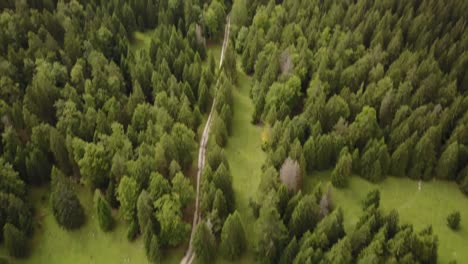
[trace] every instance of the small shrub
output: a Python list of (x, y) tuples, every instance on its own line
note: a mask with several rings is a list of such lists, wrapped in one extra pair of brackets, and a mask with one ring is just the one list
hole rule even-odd
[(456, 211), (448, 215), (447, 219), (447, 223), (449, 227), (453, 230), (458, 230), (459, 228), (461, 218), (460, 216), (460, 212), (458, 211)]

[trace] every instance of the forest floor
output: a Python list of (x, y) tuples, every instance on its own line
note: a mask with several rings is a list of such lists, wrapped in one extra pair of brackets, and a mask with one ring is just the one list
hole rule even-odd
[[(96, 213), (94, 209), (93, 196), (89, 189), (80, 185), (75, 185), (76, 191), (85, 210), (86, 222), (80, 229), (73, 231), (67, 231), (59, 226), (53, 217), (48, 198), (50, 190), (44, 187), (31, 189), (30, 198), (35, 209), (35, 233), (32, 241), (31, 256), (23, 260), (15, 260), (14, 263), (23, 264), (69, 264), (115, 263), (117, 264), (138, 263), (148, 263), (144, 250), (142, 238), (140, 236), (135, 242), (129, 242), (126, 237), (127, 224), (119, 218), (118, 212), (114, 210), (114, 219), (116, 219), (116, 225), (112, 231), (105, 233), (100, 229), (97, 220)], [(165, 263), (178, 263), (182, 257), (184, 252), (184, 246), (165, 252)], [(0, 255), (3, 255), (4, 247), (0, 251)]]
[[(459, 189), (456, 183), (451, 182), (437, 181), (422, 182), (421, 191), (418, 190), (418, 182), (407, 178), (388, 177), (379, 184), (374, 184), (354, 175), (349, 182), (349, 186), (344, 189), (332, 189), (333, 202), (344, 210), (344, 222), (346, 233), (352, 231), (361, 214), (361, 201), (368, 192), (376, 188), (381, 191), (381, 200), (380, 204), (386, 213), (395, 208), (400, 216), (400, 223), (413, 223), (416, 233), (431, 224), (439, 239), (438, 263), (447, 263), (454, 259), (459, 262), (468, 260), (468, 198)], [(330, 183), (330, 171), (322, 171), (310, 175), (304, 179), (303, 191), (310, 193), (319, 181), (324, 186)], [(452, 231), (447, 225), (447, 215), (456, 210), (461, 212), (461, 228), (457, 231)]]

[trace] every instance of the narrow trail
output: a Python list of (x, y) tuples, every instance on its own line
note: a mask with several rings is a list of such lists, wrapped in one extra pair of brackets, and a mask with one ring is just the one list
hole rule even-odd
[[(189, 246), (186, 253), (180, 264), (191, 264), (195, 258), (195, 254), (193, 250), (193, 239), (197, 224), (199, 223), (201, 216), (199, 210), (199, 201), (200, 181), (205, 162), (206, 147), (208, 142), (212, 119), (213, 114), (215, 109), (216, 97), (213, 101), (208, 119), (205, 125), (200, 143), (199, 149), (198, 164), (197, 176), (196, 195), (195, 210), (193, 219), (192, 228), (190, 239)], [(227, 18), (227, 22), (225, 28), (223, 43), (220, 59), (219, 69), (221, 69), (224, 58), (226, 48), (227, 48), (229, 40), (230, 28), (230, 18), (228, 14)], [(219, 77), (215, 86), (216, 88), (219, 83)]]

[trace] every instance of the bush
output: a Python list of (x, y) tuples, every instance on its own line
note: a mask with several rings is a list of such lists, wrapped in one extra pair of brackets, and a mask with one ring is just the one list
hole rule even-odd
[(460, 225), (460, 221), (461, 219), (459, 210), (454, 212), (448, 215), (447, 219), (447, 223), (449, 227), (453, 230), (458, 230)]
[(28, 250), (27, 239), (23, 232), (19, 230), (13, 225), (9, 223), (6, 223), (3, 229), (5, 245), (6, 249), (10, 256), (19, 258), (21, 257), (25, 257), (27, 254)]

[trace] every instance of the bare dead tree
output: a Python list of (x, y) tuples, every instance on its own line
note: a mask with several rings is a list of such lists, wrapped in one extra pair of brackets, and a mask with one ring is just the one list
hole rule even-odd
[(281, 72), (283, 75), (287, 75), (291, 73), (292, 73), (294, 65), (290, 53), (289, 55), (289, 51), (286, 49), (281, 53), (280, 58), (280, 64)]
[(331, 212), (333, 208), (332, 199), (332, 192), (330, 187), (329, 185), (327, 191), (323, 194), (319, 205), (320, 209), (320, 214), (322, 218), (326, 216)]
[(202, 27), (198, 24), (196, 24), (195, 29), (197, 43), (202, 45), (205, 46), (206, 46), (206, 40), (204, 36), (203, 35), (203, 31)]
[(300, 189), (302, 181), (301, 169), (299, 163), (295, 160), (292, 159), (288, 157), (284, 162), (280, 170), (280, 179), (281, 181), (289, 190), (297, 192)]
[(334, 126), (334, 131), (339, 135), (340, 135), (344, 136), (348, 130), (348, 121), (347, 121), (342, 117), (340, 117), (336, 124)]
[(1, 120), (4, 126), (6, 127), (11, 126), (11, 123), (9, 118), (8, 115), (7, 116), (6, 114), (2, 116)]

